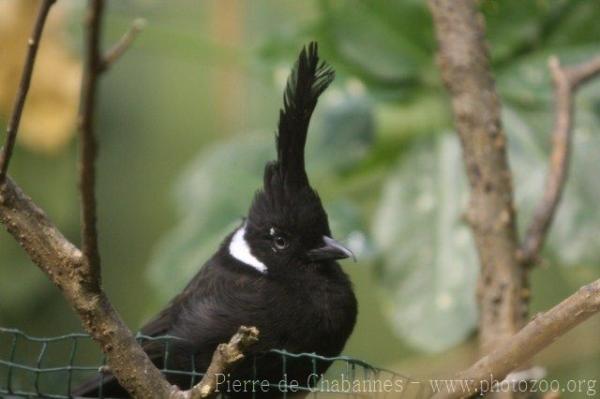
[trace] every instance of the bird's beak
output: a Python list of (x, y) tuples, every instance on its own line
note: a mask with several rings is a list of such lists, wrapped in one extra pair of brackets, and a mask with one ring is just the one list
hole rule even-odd
[(323, 236), (324, 246), (311, 250), (308, 253), (310, 260), (314, 261), (335, 260), (339, 259), (352, 258), (356, 263), (356, 258), (354, 254), (347, 248), (335, 240), (327, 236)]

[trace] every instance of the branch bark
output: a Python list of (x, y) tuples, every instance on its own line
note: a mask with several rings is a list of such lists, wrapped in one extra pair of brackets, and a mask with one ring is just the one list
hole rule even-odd
[(95, 204), (93, 186), (95, 145), (93, 141), (92, 119), (95, 100), (97, 73), (97, 57), (92, 55), (98, 50), (100, 20), (103, 2), (96, 0), (90, 3), (88, 53), (87, 67), (83, 83), (82, 130), (84, 153), (82, 159), (82, 195), (84, 199), (84, 237), (91, 237), (92, 244), (87, 244), (88, 254), (84, 255), (76, 246), (69, 242), (53, 224), (41, 209), (35, 205), (7, 175), (9, 161), (18, 131), (18, 126), (27, 95), (35, 60), (45, 21), (54, 0), (43, 0), (31, 39), (14, 111), (9, 124), (7, 142), (2, 152), (1, 161), (2, 178), (0, 182), (0, 222), (5, 225), (8, 231), (24, 249), (35, 264), (39, 266), (62, 292), (64, 296), (80, 317), (85, 328), (98, 343), (107, 355), (109, 365), (124, 387), (135, 396), (151, 398), (165, 397), (173, 390), (145, 354), (108, 300), (100, 286), (99, 259), (93, 253), (95, 238)]
[(552, 138), (553, 143), (543, 196), (535, 209), (533, 218), (525, 236), (521, 249), (521, 259), (523, 263), (528, 265), (536, 262), (550, 228), (563, 192), (569, 169), (569, 162), (573, 132), (574, 97), (578, 89), (586, 82), (600, 75), (600, 55), (584, 63), (566, 68), (561, 66), (558, 57), (550, 57), (549, 66), (554, 86), (554, 113), (555, 117)]
[[(494, 382), (501, 381), (511, 372), (526, 362), (543, 349), (552, 343), (559, 337), (579, 324), (600, 311), (600, 279), (585, 286), (551, 309), (544, 313), (537, 315), (522, 329), (514, 336), (467, 369), (457, 374), (452, 380), (461, 382), (452, 387), (442, 386), (446, 390), (433, 396), (434, 399), (471, 397), (475, 394), (482, 393), (482, 387), (488, 389), (492, 387)], [(454, 391), (449, 390), (449, 388), (458, 388)]]
[(23, 71), (22, 80), (8, 129), (7, 140), (0, 156), (0, 222), (23, 248), (32, 260), (62, 292), (65, 298), (82, 320), (83, 326), (100, 345), (107, 358), (108, 366), (123, 387), (135, 398), (157, 398), (192, 399), (210, 397), (215, 391), (217, 374), (224, 372), (242, 359), (244, 350), (258, 340), (258, 331), (253, 327), (242, 327), (228, 344), (218, 345), (207, 373), (200, 383), (188, 391), (182, 391), (168, 383), (137, 342), (131, 331), (127, 328), (101, 288), (101, 269), (96, 226), (95, 161), (97, 150), (94, 126), (98, 81), (101, 73), (124, 53), (139, 29), (137, 25), (104, 60), (100, 53), (101, 26), (104, 4), (104, 0), (90, 0), (86, 20), (87, 33), (86, 62), (82, 83), (82, 99), (79, 128), (81, 141), (80, 164), (80, 184), (82, 208), (82, 251), (66, 239), (45, 214), (7, 175), (8, 167), (18, 130), (18, 126), (27, 95), (39, 43), (49, 10), (55, 0), (44, 0), (40, 9)]
[(119, 41), (104, 54), (100, 67), (100, 71), (104, 72), (112, 66), (117, 61), (118, 61), (133, 43), (139, 34), (143, 29), (146, 23), (144, 19), (139, 18), (134, 20), (129, 30), (121, 37)]
[(91, 285), (94, 290), (98, 290), (101, 283), (100, 255), (98, 246), (97, 221), (97, 208), (95, 194), (95, 183), (96, 179), (95, 162), (97, 154), (97, 144), (95, 136), (95, 128), (94, 124), (98, 82), (101, 72), (101, 63), (100, 42), (102, 21), (104, 8), (104, 0), (90, 0), (87, 11), (85, 24), (86, 28), (85, 65), (82, 81), (82, 89), (79, 122), (80, 149), (79, 172), (80, 180), (79, 185), (81, 197), (81, 240), (83, 253), (86, 258), (89, 270), (86, 274), (86, 283)]
[(214, 353), (209, 366), (200, 382), (190, 390), (183, 393), (182, 399), (204, 399), (214, 396), (217, 392), (218, 379), (219, 375), (223, 375), (226, 371), (230, 370), (242, 360), (244, 359), (246, 350), (258, 341), (259, 331), (254, 327), (249, 327), (241, 326), (238, 331), (227, 344), (220, 344), (216, 349)]
[(561, 68), (557, 59), (553, 58), (550, 63), (555, 89), (555, 123), (553, 137), (553, 150), (544, 194), (535, 211), (533, 221), (520, 248), (516, 230), (516, 217), (513, 204), (512, 178), (506, 154), (506, 139), (501, 127), (500, 104), (489, 65), (483, 17), (478, 11), (474, 0), (429, 0), (439, 47), (439, 63), (442, 76), (451, 96), (456, 125), (462, 144), (464, 158), (471, 188), (471, 200), (468, 217), (473, 231), (482, 269), (478, 289), (478, 297), (480, 308), (480, 342), (484, 357), (474, 365), (456, 376), (457, 388), (468, 387), (458, 392), (443, 392), (434, 397), (465, 397), (480, 392), (484, 382), (489, 387), (492, 381), (500, 381), (559, 336), (600, 310), (600, 280), (585, 287), (545, 314), (535, 318), (522, 329), (527, 316), (529, 291), (527, 265), (535, 261), (554, 217), (567, 176), (573, 119), (573, 97), (577, 88), (600, 73), (600, 57), (570, 68)]
[(16, 139), (20, 122), (26, 99), (29, 89), (39, 45), (47, 17), (52, 6), (56, 0), (44, 0), (41, 4), (33, 31), (28, 41), (28, 49), (18, 91), (12, 113), (7, 127), (5, 143), (0, 152), (0, 185), (5, 180)]
[(92, 288), (89, 284), (89, 266), (87, 259), (78, 248), (68, 241), (52, 223), (42, 210), (31, 201), (11, 179), (7, 176), (4, 184), (0, 186), (0, 222), (5, 225), (8, 231), (23, 248), (32, 260), (62, 292), (65, 298), (82, 320), (83, 326), (100, 345), (102, 350), (107, 356), (108, 365), (119, 381), (134, 397), (147, 398), (165, 398), (171, 393), (172, 389), (138, 344), (130, 330), (125, 325), (101, 289)]
[(443, 79), (451, 97), (456, 127), (462, 144), (464, 161), (471, 189), (469, 211), (467, 216), (473, 232), (481, 266), (478, 288), (480, 345), (484, 353), (519, 331), (526, 321), (528, 305), (528, 282), (526, 270), (521, 265), (517, 257), (519, 242), (517, 236), (511, 176), (506, 150), (506, 138), (501, 126), (500, 103), (490, 69), (483, 18), (477, 10), (474, 0), (429, 0), (429, 7), (432, 13), (439, 47), (438, 61)]
[(253, 327), (241, 327), (228, 344), (219, 345), (213, 356), (212, 362), (204, 378), (195, 387), (188, 391), (181, 391), (169, 384), (143, 351), (102, 290), (96, 291), (86, 284), (89, 278), (87, 260), (80, 250), (67, 240), (42, 210), (33, 203), (11, 179), (7, 176), (4, 184), (0, 185), (0, 221), (27, 253), (31, 259), (61, 291), (65, 298), (82, 320), (84, 327), (100, 345), (102, 350), (107, 356), (108, 365), (111, 371), (132, 396), (138, 398), (154, 398), (193, 399), (210, 397), (216, 386), (216, 377), (218, 373), (223, 373), (243, 358), (244, 351), (258, 339), (258, 331)]

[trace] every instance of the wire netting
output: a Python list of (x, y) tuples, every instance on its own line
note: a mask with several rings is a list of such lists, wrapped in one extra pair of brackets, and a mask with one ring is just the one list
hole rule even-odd
[[(72, 393), (77, 384), (96, 375), (101, 375), (98, 397), (105, 398), (102, 393), (102, 382), (105, 375), (106, 360), (88, 334), (74, 333), (53, 337), (33, 337), (17, 329), (0, 328), (0, 397), (5, 398), (36, 398), (69, 399), (74, 397)], [(303, 384), (284, 385), (270, 386), (280, 390), (282, 398), (293, 397), (292, 392), (307, 392), (307, 397), (382, 398), (421, 398), (428, 397), (423, 385), (417, 381), (389, 370), (373, 366), (361, 360), (346, 356), (326, 357), (310, 353), (292, 353), (282, 350), (271, 350), (269, 354), (281, 357), (282, 375), (286, 375), (286, 365), (293, 359), (303, 358), (309, 360), (314, 372), (317, 368), (317, 362), (326, 361), (332, 363), (327, 372), (322, 378), (316, 378)], [(174, 370), (162, 367), (162, 373), (183, 374), (189, 378), (190, 387), (202, 379), (203, 373), (194, 367), (189, 371)], [(147, 340), (164, 342), (164, 358), (169, 359), (169, 343), (179, 338), (170, 336), (152, 337), (137, 334), (137, 339), (141, 343)], [(247, 398), (255, 397), (258, 390), (253, 387)], [(96, 352), (96, 357), (89, 355)]]

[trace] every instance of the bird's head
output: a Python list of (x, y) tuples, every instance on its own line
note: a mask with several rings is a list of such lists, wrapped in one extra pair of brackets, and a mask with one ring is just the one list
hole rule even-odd
[(351, 252), (332, 238), (327, 216), (317, 193), (310, 186), (305, 168), (304, 151), (309, 123), (319, 97), (334, 79), (334, 70), (318, 58), (317, 44), (313, 42), (307, 48), (303, 48), (288, 80), (284, 95), (284, 104), (281, 110), (276, 138), (277, 160), (268, 163), (265, 168), (263, 188), (257, 192), (245, 223), (233, 234), (229, 249), (232, 255), (262, 272), (267, 272), (268, 268), (299, 267), (306, 265), (325, 264), (339, 259), (354, 257)]

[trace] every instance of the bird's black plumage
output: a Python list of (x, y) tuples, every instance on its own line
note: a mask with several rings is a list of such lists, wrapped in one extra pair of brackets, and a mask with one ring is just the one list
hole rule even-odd
[[(269, 349), (284, 349), (290, 352), (312, 352), (327, 356), (339, 355), (356, 322), (357, 305), (350, 281), (335, 260), (351, 256), (349, 251), (332, 239), (327, 217), (317, 193), (310, 187), (304, 164), (304, 150), (309, 123), (319, 97), (334, 78), (334, 70), (319, 60), (316, 43), (312, 43), (302, 50), (287, 84), (277, 132), (277, 160), (267, 164), (264, 171), (263, 188), (256, 193), (247, 217), (239, 228), (226, 237), (217, 251), (185, 288), (156, 318), (142, 328), (141, 333), (152, 336), (170, 335), (182, 338), (171, 342), (168, 360), (164, 358), (165, 348), (163, 343), (152, 341), (144, 344), (144, 349), (158, 366), (173, 370), (205, 371), (218, 343), (227, 342), (240, 325), (256, 326), (260, 332), (260, 338), (247, 357), (230, 375), (230, 380), (248, 380), (256, 369), (256, 379), (279, 383), (284, 377), (305, 386), (314, 369), (312, 363), (305, 359), (287, 359), (287, 376), (282, 375), (281, 356), (268, 353)], [(108, 375), (101, 381), (97, 379), (86, 382), (73, 393), (77, 396), (97, 396), (100, 383), (105, 397), (128, 397), (112, 376)], [(170, 373), (168, 380), (184, 389), (191, 385), (190, 377)], [(267, 392), (258, 391), (257, 398), (273, 398), (282, 396), (278, 390), (272, 388)], [(226, 392), (225, 397), (252, 397), (248, 392)], [(324, 372), (329, 365), (327, 361), (317, 363), (317, 374)]]
[(297, 186), (301, 187), (308, 186), (308, 180), (305, 169), (304, 158), (304, 150), (310, 119), (315, 108), (319, 97), (335, 78), (334, 70), (324, 62), (320, 62), (316, 43), (312, 43), (301, 52), (289, 78), (284, 94), (284, 105), (280, 112), (277, 139), (276, 137), (278, 159), (274, 166), (281, 175), (284, 185), (291, 187)]

